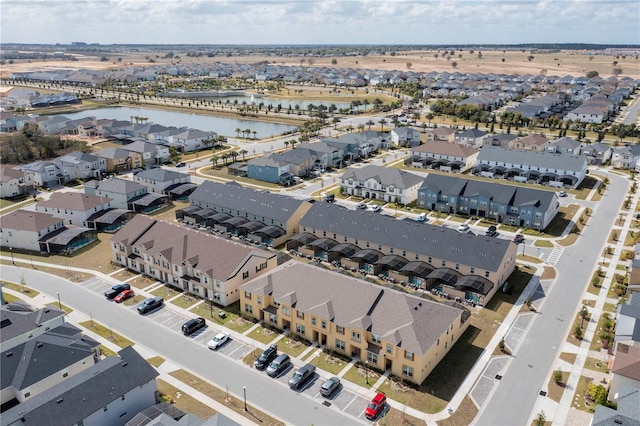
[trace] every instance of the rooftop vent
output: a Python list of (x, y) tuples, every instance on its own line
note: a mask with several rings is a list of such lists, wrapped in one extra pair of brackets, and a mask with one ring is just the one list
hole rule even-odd
[(56, 404), (57, 403), (59, 404), (63, 402), (63, 398), (60, 398), (56, 400)]
[(43, 345), (41, 342), (38, 342), (36, 345), (36, 347), (40, 348), (44, 346)]
[(123, 367), (126, 367), (128, 364), (126, 361), (121, 364)]
[(6, 355), (6, 357), (10, 357), (14, 354), (11, 352), (7, 352)]

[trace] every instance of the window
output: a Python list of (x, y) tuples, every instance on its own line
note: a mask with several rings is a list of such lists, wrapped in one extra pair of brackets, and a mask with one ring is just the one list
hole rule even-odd
[(394, 253), (394, 249), (392, 246), (390, 249), (390, 253), (393, 254)]
[(428, 263), (432, 264), (430, 263), (432, 263), (432, 258), (430, 255), (428, 258)]
[(326, 330), (327, 328), (327, 324), (326, 320), (322, 320), (321, 323), (321, 328)]
[(442, 267), (446, 267), (446, 261), (444, 260), (442, 260), (441, 265)]
[(455, 270), (459, 271), (460, 269), (460, 265), (461, 264), (457, 263), (455, 265)]
[(346, 236), (344, 236), (344, 242), (348, 242), (348, 237)]
[(296, 327), (296, 332), (301, 335), (304, 335), (305, 333), (305, 327), (303, 325), (299, 324)]
[(267, 262), (264, 262), (262, 263), (258, 266), (256, 268), (256, 272), (259, 272), (264, 269), (267, 268)]
[(269, 317), (270, 322), (276, 324), (277, 324), (277, 316), (273, 314), (270, 314)]
[(372, 341), (379, 344), (380, 342), (381, 344), (381, 337), (375, 334), (372, 334)]
[(249, 277), (249, 273), (250, 272), (246, 271), (244, 272), (243, 273), (242, 279), (243, 277), (243, 279), (247, 279)]
[(337, 339), (336, 340), (336, 348), (340, 350), (345, 351), (345, 342), (341, 340)]
[(31, 393), (28, 391), (24, 393), (24, 398), (26, 398), (30, 397)]
[(244, 295), (247, 300), (251, 300), (251, 293), (247, 291), (246, 292), (245, 290)]
[(405, 358), (409, 360), (413, 361), (414, 357), (414, 355), (413, 353), (409, 351), (405, 351)]
[(337, 333), (344, 335), (344, 327), (340, 326), (336, 326), (336, 329)]
[(370, 352), (367, 352), (367, 361), (370, 363), (377, 364), (378, 362), (378, 355), (374, 353)]
[(360, 342), (360, 333), (356, 331), (352, 331), (352, 335), (351, 338), (353, 341)]
[(283, 315), (288, 316), (290, 316), (290, 307), (286, 306), (283, 306), (282, 309)]
[(405, 257), (406, 257), (406, 250), (403, 250), (402, 252), (402, 256)]
[(297, 317), (298, 319), (302, 319), (303, 321), (304, 317), (304, 313), (299, 311), (297, 313)]
[(262, 298), (261, 296), (257, 296), (257, 303), (258, 305), (262, 305)]
[(382, 249), (382, 245), (380, 244), (378, 244), (378, 250), (381, 251)]
[(64, 372), (62, 376), (63, 376), (63, 378), (69, 377), (67, 376), (69, 375), (68, 372)]
[(402, 374), (409, 377), (413, 377), (414, 372), (413, 368), (409, 366), (403, 365), (402, 368)]
[(475, 273), (475, 269), (474, 267), (470, 267), (470, 273), (473, 274)]
[(489, 278), (489, 273), (490, 275), (489, 271), (485, 271), (485, 277), (488, 278)]
[(245, 307), (245, 312), (250, 313), (248, 314), (252, 314), (253, 310), (251, 305), (246, 304)]
[(392, 354), (393, 352), (393, 348), (391, 344), (387, 344), (386, 347), (386, 351), (388, 354)]
[(125, 399), (125, 395), (122, 395), (121, 400), (124, 401)]
[(316, 317), (312, 317), (311, 320), (311, 324), (315, 326), (316, 324)]

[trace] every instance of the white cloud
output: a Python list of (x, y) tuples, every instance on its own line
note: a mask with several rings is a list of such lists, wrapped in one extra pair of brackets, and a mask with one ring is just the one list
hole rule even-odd
[(485, 0), (447, 1), (423, 0), (111, 0), (3, 0), (0, 4), (0, 37), (3, 42), (66, 43), (73, 41), (112, 43), (201, 43), (225, 44), (312, 43), (431, 44), (567, 42), (640, 44), (640, 1), (554, 0), (528, 1)]

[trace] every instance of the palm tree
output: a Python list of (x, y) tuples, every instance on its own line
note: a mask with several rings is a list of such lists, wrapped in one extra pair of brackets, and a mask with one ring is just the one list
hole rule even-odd
[(285, 147), (285, 151), (287, 149), (290, 144), (290, 141), (289, 140), (285, 140), (284, 143)]
[(357, 128), (359, 132), (360, 132), (364, 131), (365, 127), (366, 126), (362, 123), (361, 123), (359, 124), (358, 124)]
[(227, 166), (227, 161), (230, 156), (230, 154), (228, 153), (223, 153), (221, 156), (224, 162), (224, 165)]
[(238, 138), (239, 138), (239, 136), (242, 131), (240, 128), (236, 128), (235, 131)]
[(256, 140), (257, 131), (253, 130), (252, 132), (254, 140), (255, 138)]
[(340, 123), (340, 118), (336, 117), (335, 116), (332, 120), (332, 121), (334, 125), (334, 129), (337, 129), (337, 124)]
[(298, 142), (294, 139), (290, 141), (290, 143), (293, 150), (295, 148), (295, 144)]
[(242, 155), (242, 160), (244, 163), (245, 159), (245, 155), (249, 152), (247, 150), (243, 149), (239, 151), (239, 154)]
[(238, 154), (238, 152), (234, 151), (233, 151), (229, 154), (230, 156), (233, 160), (233, 162), (236, 162)]
[(372, 125), (376, 124), (375, 123), (374, 121), (370, 120), (369, 120), (364, 124), (368, 125), (368, 130), (370, 130)]
[(246, 134), (245, 138), (248, 138), (249, 134), (251, 134), (251, 129), (248, 129), (248, 128), (244, 130), (243, 133), (244, 134)]
[(210, 161), (213, 163), (214, 167), (217, 167), (217, 162), (219, 161), (220, 157), (216, 155), (212, 155), (214, 156), (211, 156)]
[(387, 124), (387, 121), (383, 118), (378, 121), (378, 122), (381, 126), (381, 131), (384, 131), (384, 125)]

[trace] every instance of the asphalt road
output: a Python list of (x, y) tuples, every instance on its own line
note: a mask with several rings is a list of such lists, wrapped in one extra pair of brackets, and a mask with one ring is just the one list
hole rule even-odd
[(165, 327), (128, 309), (106, 300), (98, 294), (83, 287), (56, 276), (49, 275), (30, 268), (2, 265), (2, 279), (19, 282), (22, 273), (28, 285), (56, 299), (58, 291), (63, 304), (93, 317), (96, 321), (109, 326), (132, 341), (139, 343), (154, 351), (159, 355), (190, 370), (199, 376), (224, 388), (228, 387), (229, 392), (241, 397), (246, 386), (248, 404), (274, 415), (289, 424), (302, 425), (352, 425), (363, 421), (344, 414), (335, 407), (327, 407), (322, 404), (322, 400), (309, 395), (291, 391), (287, 386), (221, 354), (209, 350), (201, 343), (170, 331)]
[(565, 249), (557, 264), (558, 279), (548, 295), (542, 309), (536, 317), (511, 363), (488, 403), (477, 418), (475, 425), (525, 425), (533, 412), (540, 389), (544, 388), (559, 351), (570, 328), (589, 282), (595, 265), (601, 258), (604, 246), (612, 226), (618, 216), (619, 208), (625, 196), (629, 180), (618, 175), (608, 174), (611, 183), (604, 196), (595, 209), (582, 235), (576, 244)]

